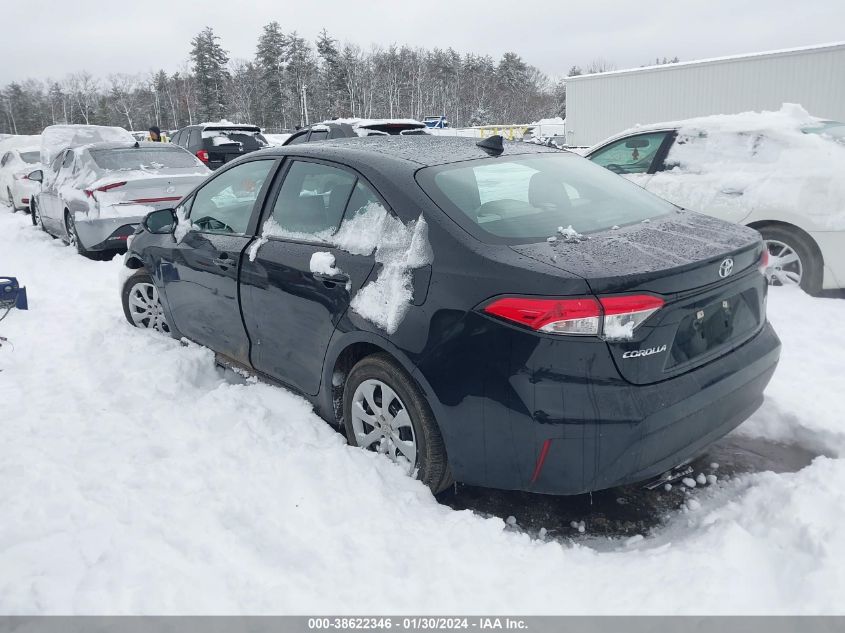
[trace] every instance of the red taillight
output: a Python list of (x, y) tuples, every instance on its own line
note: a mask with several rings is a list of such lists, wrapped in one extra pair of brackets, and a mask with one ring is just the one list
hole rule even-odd
[(197, 158), (204, 163), (207, 163), (209, 160), (209, 155), (207, 150), (200, 150), (196, 152), (196, 154)]
[(121, 181), (104, 185), (93, 190), (83, 190), (88, 197), (92, 197), (95, 192), (107, 192), (113, 189), (121, 187), (128, 183), (125, 181)]
[(496, 300), (483, 308), (486, 313), (511, 321), (538, 331), (565, 334), (596, 335), (599, 331), (601, 309), (597, 300), (593, 298), (561, 299), (540, 299), (508, 297)]
[(584, 335), (603, 335), (607, 338), (630, 338), (637, 327), (665, 304), (660, 297), (649, 295), (621, 295), (596, 298), (544, 299), (509, 297), (498, 299), (483, 308), (485, 312), (540, 332), (555, 334)]
[(767, 245), (764, 245), (758, 264), (758, 268), (760, 272), (764, 274), (769, 265), (769, 260), (770, 256)]

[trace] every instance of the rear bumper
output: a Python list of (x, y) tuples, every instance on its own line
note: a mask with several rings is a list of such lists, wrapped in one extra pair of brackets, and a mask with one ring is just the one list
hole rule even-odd
[(810, 232), (811, 237), (815, 240), (819, 247), (824, 261), (823, 282), (823, 289), (832, 289), (845, 288), (845, 231)]
[(125, 248), (127, 237), (133, 234), (138, 224), (143, 220), (143, 216), (96, 219), (81, 219), (78, 215), (75, 223), (76, 231), (83, 246), (88, 250), (93, 251)]
[[(708, 446), (746, 420), (763, 402), (763, 393), (779, 361), (780, 341), (768, 322), (758, 334), (724, 356), (674, 378), (647, 385), (636, 385), (620, 380), (606, 353), (602, 355), (584, 344), (571, 343), (568, 348), (549, 342), (537, 343), (521, 334), (505, 337), (500, 329), (495, 346), (478, 332), (469, 347), (459, 355), (450, 355), (449, 365), (431, 366), (423, 362), (421, 378), (429, 382), (435, 414), (443, 435), (455, 479), (473, 485), (564, 495), (578, 494), (646, 480), (704, 452)], [(492, 350), (481, 364), (461, 366), (461, 358), (481, 358), (484, 349)], [(481, 377), (477, 383), (467, 382), (475, 374)], [(541, 469), (537, 462), (545, 452)]]
[[(529, 481), (526, 489), (538, 492), (564, 494), (598, 490), (650, 479), (704, 452), (710, 445), (745, 421), (763, 403), (763, 392), (774, 372), (779, 358), (780, 342), (769, 324), (756, 337), (726, 357), (684, 375), (659, 384), (631, 388), (629, 394), (643, 417), (625, 422), (616, 420), (611, 423), (598, 422), (586, 424), (563, 433), (548, 433), (549, 447), (544, 465), (535, 481)], [(727, 362), (733, 367), (728, 371), (719, 366)]]

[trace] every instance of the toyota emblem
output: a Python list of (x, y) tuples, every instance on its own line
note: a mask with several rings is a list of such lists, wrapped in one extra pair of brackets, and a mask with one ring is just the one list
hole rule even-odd
[(729, 276), (732, 272), (734, 264), (733, 260), (731, 258), (727, 258), (719, 265), (719, 274), (720, 278), (725, 278)]

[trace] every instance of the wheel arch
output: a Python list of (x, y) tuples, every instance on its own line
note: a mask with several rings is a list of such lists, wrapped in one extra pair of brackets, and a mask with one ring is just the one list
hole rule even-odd
[(774, 220), (759, 220), (746, 224), (751, 228), (760, 231), (765, 228), (770, 227), (775, 227), (798, 234), (807, 244), (813, 251), (813, 253), (818, 259), (821, 265), (824, 266), (824, 257), (819, 246), (810, 233), (798, 226), (789, 222)]
[[(409, 378), (420, 390), (434, 415), (435, 422), (442, 430), (437, 402), (432, 399), (432, 388), (419, 373), (408, 355), (389, 340), (373, 332), (360, 331), (341, 333), (336, 330), (328, 349), (324, 362), (321, 394), (317, 403), (324, 417), (336, 425), (342, 425), (342, 405), (343, 387), (346, 377), (354, 365), (366, 356), (382, 353), (387, 355), (404, 369)], [(341, 374), (342, 380), (334, 381), (336, 373)], [(341, 382), (337, 386), (333, 382)]]

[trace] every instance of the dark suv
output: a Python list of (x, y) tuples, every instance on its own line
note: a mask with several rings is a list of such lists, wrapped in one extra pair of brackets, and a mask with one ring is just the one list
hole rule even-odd
[(214, 350), (224, 364), (240, 367), (303, 394), (326, 420), (344, 429), (350, 444), (383, 453), (438, 492), (455, 480), (470, 484), (572, 495), (652, 478), (694, 457), (747, 418), (763, 402), (763, 392), (778, 363), (780, 343), (767, 319), (763, 244), (757, 231), (680, 209), (575, 154), (525, 143), (506, 144), (503, 152), (464, 138), (390, 136), (326, 141), (259, 151), (217, 171), (173, 209), (153, 212), (131, 242), (121, 300), (129, 323), (189, 338)]
[(232, 160), (250, 152), (268, 147), (269, 143), (263, 136), (259, 127), (251, 125), (229, 124), (222, 123), (193, 125), (178, 130), (169, 141), (186, 149), (192, 153), (210, 168), (215, 169)]

